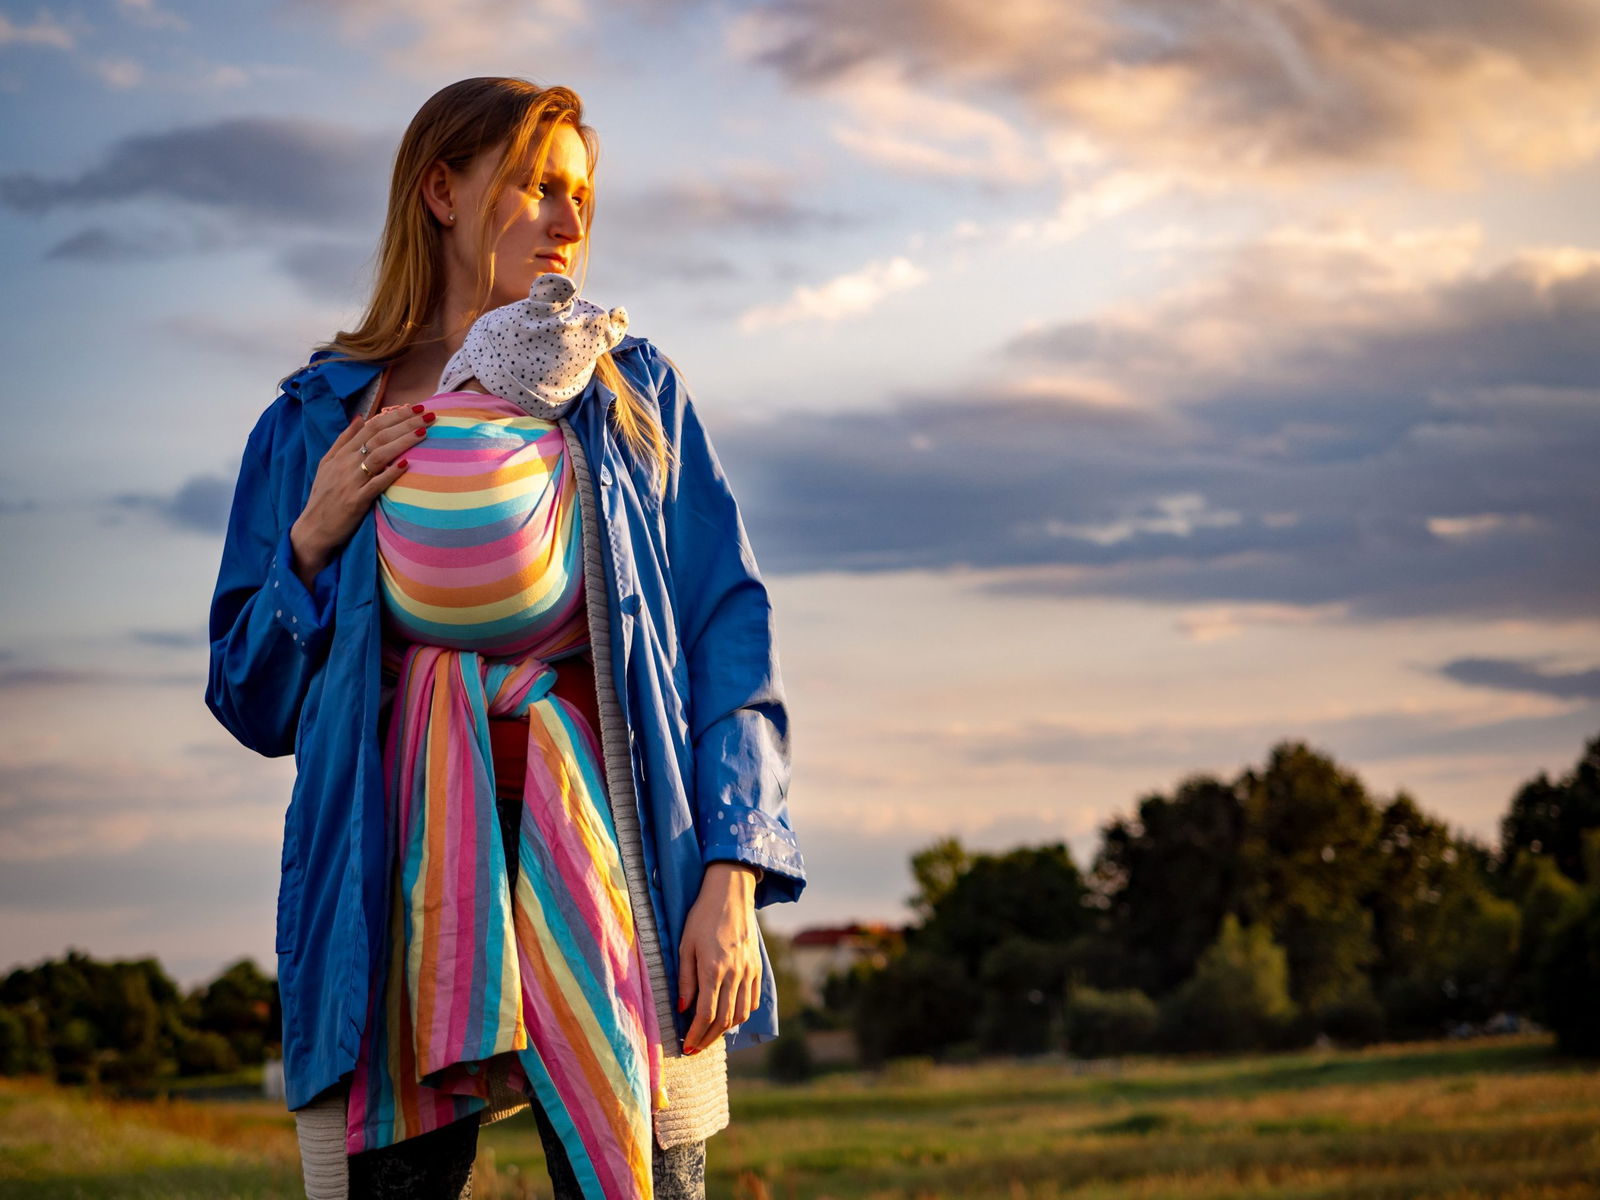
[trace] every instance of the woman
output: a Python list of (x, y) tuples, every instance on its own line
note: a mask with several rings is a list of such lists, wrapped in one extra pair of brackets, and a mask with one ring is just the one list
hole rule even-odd
[[(298, 771), (285, 825), (277, 931), (287, 1102), (299, 1119), (309, 1195), (456, 1196), (468, 1192), (478, 1125), (533, 1107), (559, 1196), (702, 1196), (704, 1139), (727, 1124), (725, 1051), (776, 1037), (776, 996), (754, 909), (799, 897), (806, 874), (787, 816), (788, 720), (769, 603), (734, 499), (677, 368), (644, 338), (626, 337), (597, 359), (585, 390), (559, 405), (512, 410), (501, 396), (434, 393), (442, 370), (478, 313), (527, 296), (532, 279), (587, 259), (597, 144), (572, 91), (489, 77), (450, 85), (422, 106), (398, 147), (372, 299), (363, 320), (288, 378), (247, 441), (211, 612), (208, 707), (241, 743), (269, 757), (295, 753)], [(523, 609), (475, 607), (433, 580), (475, 570), (512, 544)], [(466, 446), (481, 457), (471, 485), (445, 451)], [(492, 510), (543, 541), (461, 518)], [(495, 499), (474, 509), (461, 489), (483, 486)], [(412, 487), (411, 458), (431, 472)]]

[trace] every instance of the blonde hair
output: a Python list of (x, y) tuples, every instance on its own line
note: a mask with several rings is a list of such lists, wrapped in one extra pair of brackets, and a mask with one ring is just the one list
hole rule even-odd
[[(590, 201), (580, 248), (579, 288), (586, 273), (594, 202), (593, 178), (600, 150), (596, 131), (583, 122), (582, 101), (575, 91), (563, 86), (542, 87), (518, 77), (476, 77), (450, 84), (430, 97), (413, 117), (396, 150), (373, 287), (365, 312), (356, 330), (339, 332), (320, 348), (360, 361), (387, 361), (428, 340), (443, 340), (452, 330), (429, 339), (427, 331), (443, 298), (443, 231), (422, 200), (422, 179), (437, 160), (461, 172), (481, 154), (504, 142), (503, 152), (481, 202), (474, 301), (460, 329), (464, 329), (489, 306), (494, 280), (494, 246), (500, 232), (492, 220), (506, 185), (531, 162), (531, 177), (539, 178), (559, 124), (571, 124), (588, 149)], [(613, 411), (621, 437), (640, 460), (653, 462), (664, 487), (672, 454), (658, 422), (649, 419), (647, 408), (607, 351), (596, 362), (596, 375), (619, 397)]]

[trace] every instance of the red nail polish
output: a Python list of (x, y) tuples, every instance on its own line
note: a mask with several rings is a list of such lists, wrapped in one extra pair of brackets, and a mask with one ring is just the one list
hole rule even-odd
[(425, 436), (426, 430), (425, 428), (418, 428), (413, 431), (415, 436), (420, 437)]
[(430, 423), (436, 420), (436, 413), (429, 412), (425, 414), (425, 421)]
[(412, 406), (413, 411), (417, 413), (422, 413), (424, 410), (424, 404), (418, 403)]
[(406, 468), (408, 465), (408, 459), (400, 459), (398, 465), (402, 468)]

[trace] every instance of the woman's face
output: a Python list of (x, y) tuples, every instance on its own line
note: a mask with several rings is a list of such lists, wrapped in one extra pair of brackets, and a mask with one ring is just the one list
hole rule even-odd
[[(587, 148), (578, 131), (564, 122), (557, 127), (540, 179), (511, 177), (504, 188), (494, 217), (494, 228), (502, 230), (494, 244), (494, 282), (489, 304), (496, 307), (527, 298), (533, 279), (546, 272), (572, 273), (576, 268), (577, 252), (586, 234), (591, 200), (587, 184), (589, 164)], [(462, 295), (473, 284), (479, 233), (476, 223), (479, 205), (504, 149), (497, 145), (479, 156), (464, 174), (453, 175), (454, 194), (444, 219), (450, 235), (446, 238), (447, 268)], [(449, 210), (456, 214), (453, 223), (448, 218)]]

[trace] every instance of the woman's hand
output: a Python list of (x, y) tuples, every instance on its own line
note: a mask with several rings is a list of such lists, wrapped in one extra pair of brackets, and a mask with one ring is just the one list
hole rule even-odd
[[(369, 419), (358, 414), (335, 439), (319, 463), (305, 507), (289, 532), (294, 552), (293, 570), (309, 585), (351, 536), (375, 500), (405, 470), (404, 452), (417, 443), (435, 417), (420, 404), (386, 409)], [(363, 445), (369, 450), (364, 456), (360, 451)]]
[(731, 1028), (746, 1021), (759, 1002), (762, 977), (761, 960), (754, 906), (755, 870), (740, 863), (721, 861), (706, 865), (699, 894), (687, 915), (681, 944), (678, 988), (680, 1012), (695, 1002), (695, 1017), (684, 1039), (684, 1053), (694, 1053)]

